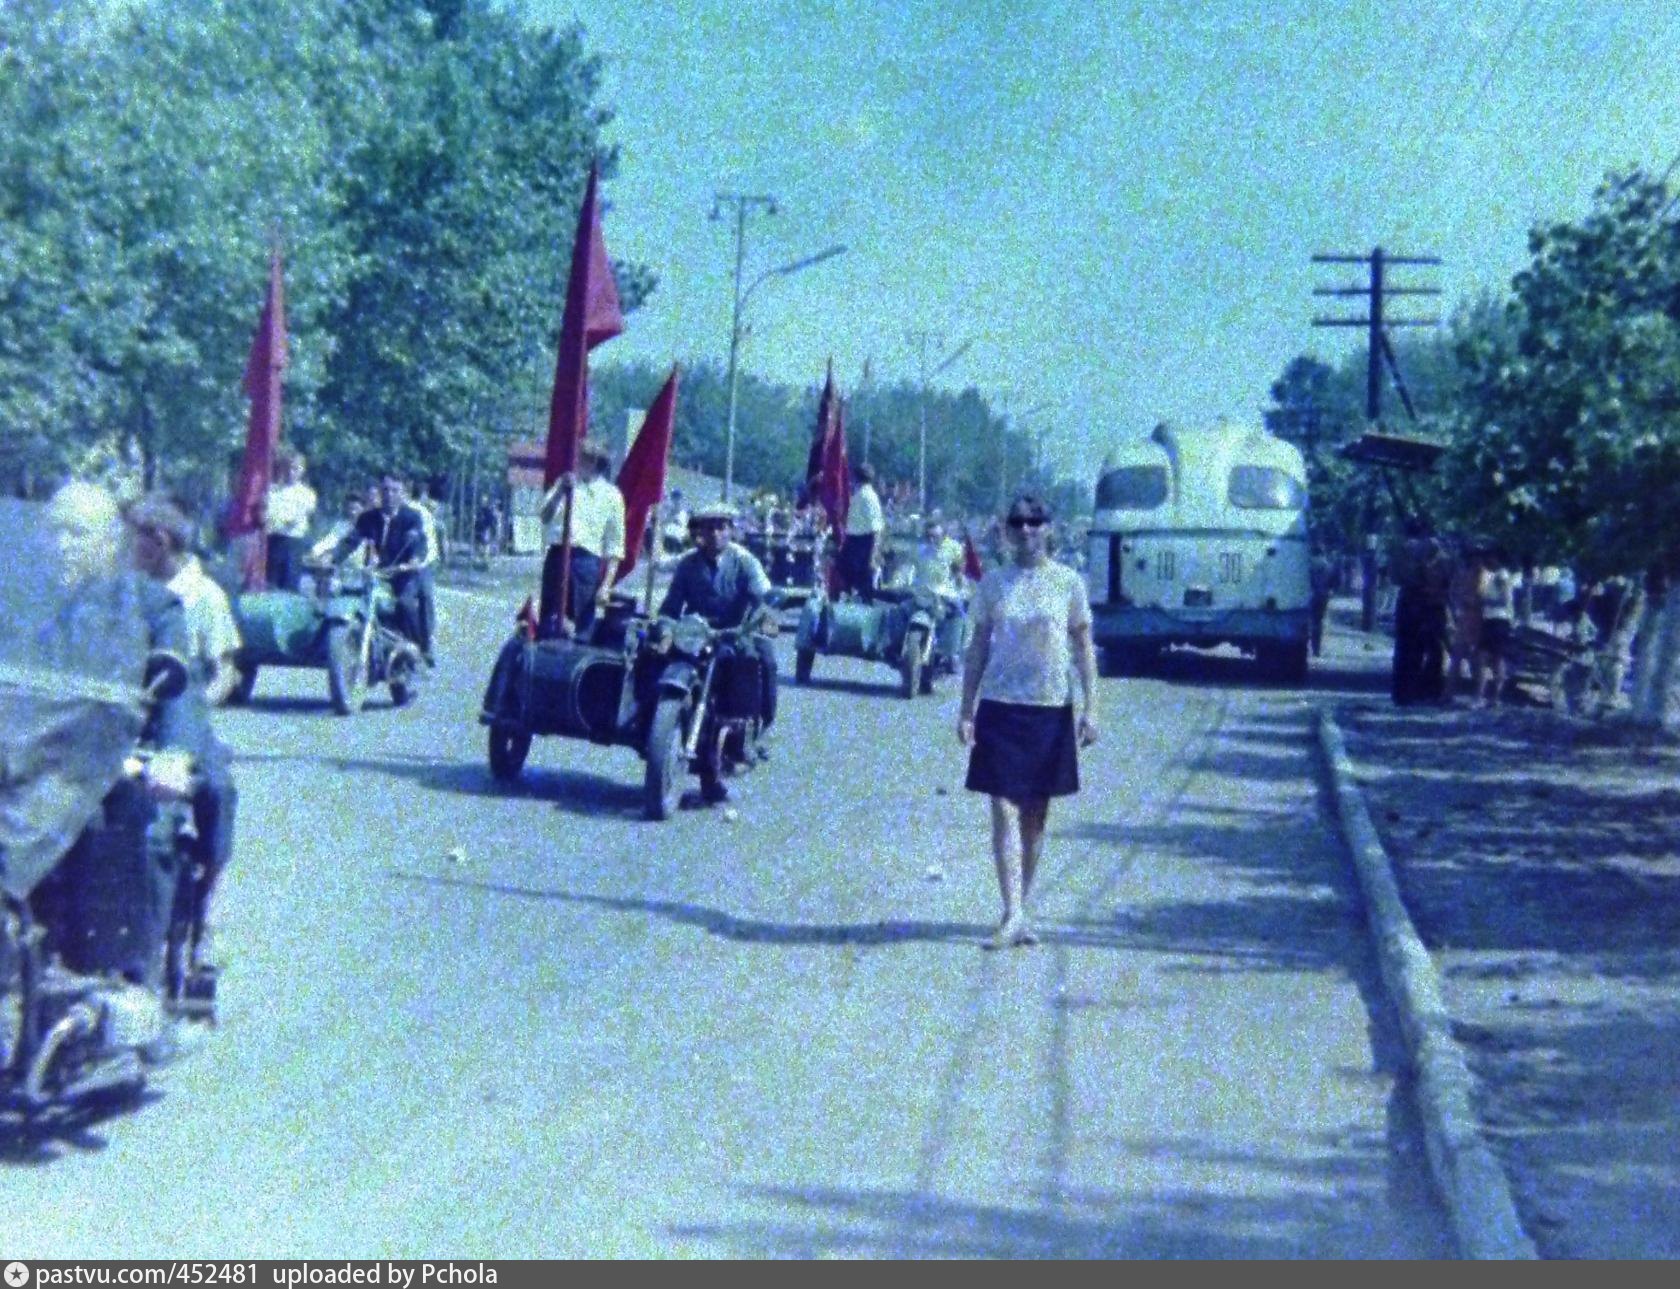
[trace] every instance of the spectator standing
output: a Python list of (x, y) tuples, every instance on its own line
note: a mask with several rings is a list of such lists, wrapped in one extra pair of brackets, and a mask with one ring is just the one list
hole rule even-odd
[(1481, 580), (1484, 570), (1484, 555), (1479, 547), (1467, 546), (1452, 577), (1449, 588), (1449, 605), (1452, 624), (1451, 645), (1445, 682), (1445, 695), (1450, 700), (1458, 684), (1466, 678), (1466, 673), (1473, 678), (1477, 673), (1482, 625)]
[[(1481, 625), (1475, 681), (1477, 704), (1486, 707), (1498, 705), (1505, 687), (1507, 666), (1514, 630), (1516, 577), (1504, 552), (1496, 550), (1479, 578)], [(1491, 678), (1491, 696), (1487, 685)]]
[(1322, 656), (1323, 633), (1334, 582), (1334, 565), (1322, 547), (1315, 544), (1312, 551), (1309, 567), (1310, 591), (1309, 609), (1310, 613), (1309, 631), (1311, 652), (1314, 658)]
[[(1050, 799), (1078, 791), (1077, 748), (1097, 739), (1093, 710), (1096, 668), (1091, 636), (1091, 614), (1083, 580), (1072, 570), (1050, 559), (1050, 511), (1040, 498), (1026, 493), (1013, 501), (1006, 519), (1013, 561), (985, 575), (972, 604), (973, 631), (965, 662), (963, 695), (956, 735), (971, 751), (965, 786), (990, 797), (993, 854), (1004, 914), (987, 947), (998, 948), (1036, 943), (1026, 904), (1040, 865)], [(1081, 694), (1080, 714), (1076, 726), (1069, 673), (1076, 670)]]
[(1416, 516), (1406, 520), (1406, 537), (1393, 561), (1398, 591), (1395, 612), (1395, 638), (1392, 679), (1392, 699), (1397, 706), (1441, 701), (1444, 696), (1450, 559), (1426, 520)]

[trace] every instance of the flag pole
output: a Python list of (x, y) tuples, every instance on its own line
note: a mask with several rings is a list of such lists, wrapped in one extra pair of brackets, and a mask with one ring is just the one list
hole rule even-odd
[(575, 494), (576, 478), (574, 473), (571, 485), (567, 488), (564, 506), (562, 531), (561, 580), (559, 611), (560, 628), (562, 635), (569, 635), (569, 601), (571, 578), (573, 499)]
[(644, 616), (651, 617), (653, 601), (656, 568), (662, 545), (661, 536), (661, 518), (662, 504), (656, 502), (650, 511), (645, 539), (647, 544), (647, 571), (645, 591)]

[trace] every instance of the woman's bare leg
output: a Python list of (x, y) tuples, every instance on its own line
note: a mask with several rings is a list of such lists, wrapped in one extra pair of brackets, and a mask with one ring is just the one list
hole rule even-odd
[(992, 848), (1003, 906), (1003, 918), (990, 944), (995, 947), (1014, 943), (1024, 919), (1024, 887), (1021, 851), (1018, 847), (1020, 816), (1015, 804), (995, 795), (991, 800)]
[(1023, 910), (1032, 887), (1042, 854), (1049, 802), (1045, 797), (1018, 802), (1022, 860), (1022, 880)]

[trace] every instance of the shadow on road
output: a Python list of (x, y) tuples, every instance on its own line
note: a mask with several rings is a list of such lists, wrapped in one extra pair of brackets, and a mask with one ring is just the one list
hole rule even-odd
[(515, 898), (587, 906), (625, 914), (648, 914), (680, 925), (692, 927), (734, 942), (783, 946), (848, 946), (879, 947), (914, 942), (978, 942), (990, 934), (993, 928), (976, 924), (893, 920), (856, 924), (781, 923), (740, 917), (719, 909), (674, 901), (627, 896), (611, 896), (560, 890), (541, 890), (485, 881), (392, 871), (391, 876), (400, 881), (473, 890)]
[(101, 1125), (129, 1117), (163, 1097), (163, 1093), (150, 1086), (137, 1091), (131, 1089), (88, 1098), (76, 1107), (37, 1118), (26, 1118), (13, 1114), (0, 1114), (0, 1165), (43, 1166), (73, 1152), (102, 1152), (108, 1145), (107, 1138), (96, 1131)]
[(1173, 649), (1166, 652), (1141, 672), (1139, 677), (1172, 685), (1202, 689), (1219, 689), (1285, 696), (1318, 693), (1357, 694), (1386, 692), (1388, 681), (1387, 672), (1371, 664), (1332, 656), (1313, 660), (1304, 685), (1285, 684), (1267, 678), (1260, 672), (1254, 660), (1223, 652), (1216, 653), (1190, 649)]
[(1077, 1189), (1045, 1196), (1028, 1207), (981, 1204), (919, 1190), (863, 1189), (817, 1186), (764, 1186), (743, 1188), (743, 1199), (791, 1211), (784, 1217), (728, 1225), (700, 1224), (672, 1228), (673, 1237), (717, 1242), (734, 1257), (807, 1258), (838, 1256), (913, 1258), (1175, 1258), (1274, 1259), (1308, 1257), (1428, 1256), (1450, 1253), (1426, 1233), (1405, 1232), (1405, 1248), (1372, 1247), (1371, 1212), (1383, 1205), (1390, 1150), (1382, 1138), (1352, 1141), (1320, 1133), (1321, 1154), (1311, 1160), (1218, 1150), (1193, 1139), (1119, 1139), (1112, 1146), (1121, 1157), (1204, 1164), (1208, 1169), (1255, 1177), (1264, 1195), (1231, 1195), (1215, 1189), (1155, 1188), (1132, 1194)]
[(581, 770), (547, 768), (528, 764), (519, 782), (506, 786), (493, 779), (485, 762), (444, 761), (421, 755), (398, 755), (382, 759), (296, 753), (255, 753), (238, 755), (238, 763), (309, 762), (342, 771), (377, 773), (406, 781), (430, 791), (481, 797), (519, 797), (551, 802), (556, 809), (586, 817), (615, 816), (642, 812), (643, 792), (639, 781), (620, 779)]
[(882, 664), (882, 680), (876, 682), (815, 675), (803, 685), (783, 679), (782, 684), (791, 688), (892, 699), (903, 701), (898, 695), (898, 679)]

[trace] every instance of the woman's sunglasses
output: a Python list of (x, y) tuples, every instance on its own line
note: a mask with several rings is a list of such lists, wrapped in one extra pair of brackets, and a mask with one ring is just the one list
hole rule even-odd
[(1013, 529), (1038, 528), (1043, 527), (1047, 521), (1041, 517), (1011, 516), (1007, 521), (1009, 527)]

